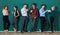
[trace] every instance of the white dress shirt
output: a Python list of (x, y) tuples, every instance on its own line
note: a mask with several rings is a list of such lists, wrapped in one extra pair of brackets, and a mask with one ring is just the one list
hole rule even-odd
[[(15, 14), (17, 13), (15, 12), (14, 11), (14, 16), (17, 16)], [(17, 10), (17, 12), (18, 12), (18, 11)]]
[(22, 8), (21, 11), (22, 16), (28, 16), (27, 13), (28, 9), (24, 8)]
[(45, 17), (45, 12), (43, 8), (42, 8), (39, 10), (40, 16)]

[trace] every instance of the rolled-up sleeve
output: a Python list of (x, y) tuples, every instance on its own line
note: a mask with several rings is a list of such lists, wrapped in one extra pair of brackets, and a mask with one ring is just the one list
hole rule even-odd
[(45, 16), (45, 11), (42, 9), (40, 9), (39, 12), (40, 16)]

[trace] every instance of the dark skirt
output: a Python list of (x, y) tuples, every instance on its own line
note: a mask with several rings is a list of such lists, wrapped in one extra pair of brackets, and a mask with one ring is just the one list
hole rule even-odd
[(13, 24), (12, 22), (14, 28), (17, 29), (17, 20), (14, 16), (13, 20)]

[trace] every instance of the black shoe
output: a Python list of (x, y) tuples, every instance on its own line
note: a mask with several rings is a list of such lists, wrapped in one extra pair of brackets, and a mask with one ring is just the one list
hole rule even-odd
[(24, 31), (21, 31), (21, 33), (24, 33)]
[(51, 33), (54, 33), (52, 30)]
[(23, 31), (26, 32), (28, 31)]
[(40, 32), (45, 32), (43, 30)]

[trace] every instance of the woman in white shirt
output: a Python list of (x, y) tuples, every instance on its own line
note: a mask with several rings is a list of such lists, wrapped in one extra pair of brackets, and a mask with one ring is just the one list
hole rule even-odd
[(8, 32), (8, 27), (9, 29), (10, 24), (8, 16), (9, 15), (8, 12), (8, 6), (4, 6), (3, 11), (2, 9), (3, 16), (4, 28), (5, 32)]

